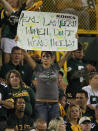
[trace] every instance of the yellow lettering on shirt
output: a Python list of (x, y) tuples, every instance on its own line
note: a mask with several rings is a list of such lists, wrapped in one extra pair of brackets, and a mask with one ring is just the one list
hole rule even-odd
[(25, 96), (29, 96), (29, 93), (27, 92), (23, 92), (21, 93), (16, 93), (12, 95), (15, 97), (20, 97)]

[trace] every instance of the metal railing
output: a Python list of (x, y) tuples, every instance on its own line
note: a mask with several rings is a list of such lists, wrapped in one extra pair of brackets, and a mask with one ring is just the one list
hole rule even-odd
[[(65, 13), (71, 13), (77, 15), (78, 15), (79, 20), (79, 24), (78, 33), (81, 34), (98, 34), (98, 0), (84, 0), (84, 2), (87, 1), (88, 5), (84, 7), (83, 4), (82, 5), (80, 1), (82, 0), (42, 0), (43, 2), (43, 4), (41, 8), (40, 7), (40, 11), (49, 12)], [(0, 8), (2, 7), (0, 3)], [(40, 0), (36, 0), (34, 1), (38, 1)], [(24, 1), (26, 0), (21, 0)], [(72, 2), (73, 1), (75, 2)]]

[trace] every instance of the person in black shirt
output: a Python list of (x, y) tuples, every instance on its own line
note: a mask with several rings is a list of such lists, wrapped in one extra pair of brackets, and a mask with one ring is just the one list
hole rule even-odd
[(86, 78), (87, 74), (92, 71), (96, 71), (95, 67), (93, 65), (85, 63), (83, 60), (83, 48), (81, 44), (79, 42), (78, 45), (78, 49), (72, 52), (72, 55), (67, 62), (68, 70), (67, 78), (68, 80), (68, 86), (66, 90), (66, 93), (71, 93), (74, 98), (75, 94), (75, 93), (81, 89), (82, 89), (83, 83)]
[(7, 100), (8, 98), (7, 89), (7, 85), (1, 84), (0, 85), (0, 131), (4, 131), (4, 130), (7, 126), (7, 109), (15, 108), (14, 107), (14, 106), (12, 102), (8, 102)]
[(22, 131), (23, 131), (27, 129), (27, 130), (30, 129), (31, 126), (33, 126), (33, 119), (31, 119), (31, 117), (27, 115), (26, 115), (24, 111), (25, 111), (25, 101), (23, 97), (17, 97), (15, 100), (15, 105), (14, 103), (15, 107), (15, 111), (13, 115), (12, 113), (9, 117), (7, 122), (9, 127), (10, 127), (14, 126), (13, 127), (17, 129), (15, 130)]
[(80, 106), (82, 112), (82, 116), (86, 116), (91, 118), (92, 119), (96, 118), (95, 117), (95, 111), (90, 108), (87, 104), (88, 98), (88, 93), (86, 91), (82, 90), (81, 90), (77, 92), (75, 98), (76, 100), (76, 104)]
[(97, 131), (98, 127), (98, 103), (95, 108), (95, 119), (93, 119), (93, 124), (92, 125), (93, 131)]
[(0, 29), (2, 30), (1, 33), (1, 48), (4, 54), (3, 61), (3, 63), (8, 63), (10, 59), (11, 49), (18, 44), (16, 43), (17, 35), (17, 27), (19, 18), (22, 11), (23, 10), (27, 10), (31, 11), (38, 10), (39, 8), (42, 4), (42, 0), (39, 1), (34, 3), (32, 0), (25, 0), (27, 1), (23, 4), (22, 5), (21, 0), (11, 0), (13, 1), (6, 0), (8, 1), (4, 0), (0, 0), (0, 1), (3, 5), (4, 9), (1, 10), (0, 25)]

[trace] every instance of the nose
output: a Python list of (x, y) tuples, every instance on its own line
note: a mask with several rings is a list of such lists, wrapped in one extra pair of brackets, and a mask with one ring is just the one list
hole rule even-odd
[(89, 126), (89, 123), (86, 123), (87, 126)]
[(18, 77), (14, 76), (13, 79), (14, 77), (14, 79)]
[(23, 103), (22, 102), (21, 107), (25, 107), (25, 104)]
[(73, 114), (76, 114), (77, 112), (78, 111), (74, 111)]
[(48, 59), (47, 55), (46, 57), (45, 55), (44, 59)]

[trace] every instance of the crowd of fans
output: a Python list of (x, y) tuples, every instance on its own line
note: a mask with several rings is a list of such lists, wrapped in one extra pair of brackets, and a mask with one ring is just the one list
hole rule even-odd
[[(20, 14), (22, 10), (38, 10), (42, 4), (41, 0), (34, 3), (32, 0), (26, 0), (25, 4), (21, 5), (20, 0), (0, 0), (4, 7), (1, 11), (0, 18), (1, 47), (3, 54), (3, 61), (2, 65), (0, 69), (0, 131), (48, 131), (46, 130), (53, 131), (98, 131), (98, 74), (94, 65), (90, 64), (88, 61), (84, 61), (83, 56), (83, 47), (78, 41), (78, 49), (74, 51), (70, 52), (65, 52), (58, 62), (55, 59), (55, 53), (50, 51), (42, 51), (40, 56), (38, 58), (29, 56), (28, 52), (16, 46), (17, 44), (17, 33), (16, 35), (18, 19)], [(64, 64), (67, 60), (67, 77), (64, 73)], [(68, 82), (65, 81), (66, 78)]]

